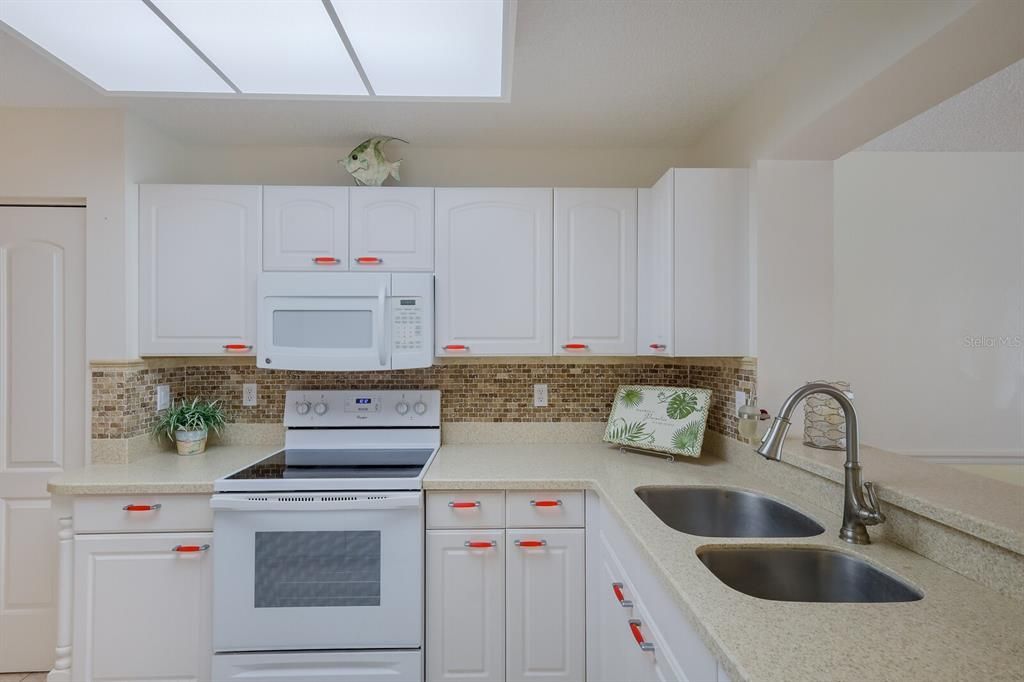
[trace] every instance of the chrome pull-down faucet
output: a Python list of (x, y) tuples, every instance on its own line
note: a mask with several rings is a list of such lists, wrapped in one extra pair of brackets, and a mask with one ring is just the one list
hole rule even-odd
[(870, 544), (870, 538), (865, 526), (881, 524), (886, 518), (881, 512), (873, 483), (862, 483), (862, 470), (859, 460), (859, 448), (857, 418), (853, 404), (843, 392), (828, 384), (822, 383), (810, 383), (796, 390), (786, 399), (773, 423), (764, 436), (756, 452), (769, 460), (781, 461), (784, 441), (791, 423), (790, 418), (798, 403), (810, 395), (820, 393), (830, 396), (840, 404), (845, 417), (846, 431), (845, 494), (843, 521), (839, 536), (844, 541), (856, 544)]

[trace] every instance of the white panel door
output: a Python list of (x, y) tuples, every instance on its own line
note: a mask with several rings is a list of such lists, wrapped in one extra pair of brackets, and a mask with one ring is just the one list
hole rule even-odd
[[(74, 649), (72, 677), (76, 682), (139, 680), (201, 681), (210, 679), (211, 649), (211, 624), (212, 550), (201, 548), (210, 546), (212, 533), (154, 533), (145, 534), (76, 535), (74, 541)], [(199, 551), (174, 551), (175, 546)]]
[(253, 186), (143, 185), (140, 189), (140, 355), (218, 355), (228, 353), (251, 354), (255, 338), (256, 286), (259, 258), (259, 233), (261, 218), (261, 187)]
[(638, 207), (637, 298), (637, 355), (670, 356), (674, 353), (673, 239), (674, 235), (674, 169), (670, 169), (652, 188), (639, 190)]
[(433, 271), (434, 259), (434, 190), (430, 188), (400, 187), (355, 187), (350, 189), (350, 204), (349, 211), (351, 268), (355, 270), (418, 271)]
[(348, 230), (349, 189), (344, 187), (265, 186), (263, 190), (263, 271), (287, 270), (336, 271), (349, 269)]
[(56, 633), (57, 524), (45, 482), (55, 474), (83, 466), (86, 431), (86, 374), (84, 340), (85, 292), (85, 208), (0, 207), (0, 672), (47, 670), (53, 665)]
[(426, 532), (426, 679), (430, 682), (445, 680), (475, 680), (491, 682), (502, 682), (505, 678), (505, 553), (504, 530), (432, 530)]
[(584, 529), (550, 529), (520, 530), (506, 531), (507, 572), (506, 577), (506, 678), (508, 682), (519, 682), (524, 680), (578, 682), (585, 677), (585, 553)]
[(675, 169), (675, 270), (674, 293), (675, 317), (675, 356), (746, 356), (750, 350), (750, 293), (749, 286), (748, 171), (744, 169)]
[(482, 189), (437, 189), (435, 193), (436, 211), (436, 334), (438, 355), (550, 355), (552, 351), (552, 191), (545, 189)]
[(554, 195), (554, 341), (556, 354), (592, 353), (602, 355), (635, 354), (636, 332), (637, 202), (637, 189), (556, 189)]

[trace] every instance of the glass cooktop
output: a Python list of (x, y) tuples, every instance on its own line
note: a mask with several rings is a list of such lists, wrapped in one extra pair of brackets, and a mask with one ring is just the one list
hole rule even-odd
[(283, 450), (240, 471), (227, 477), (226, 480), (338, 479), (354, 479), (415, 478), (421, 474), (432, 453), (432, 449), (411, 449), (289, 449)]

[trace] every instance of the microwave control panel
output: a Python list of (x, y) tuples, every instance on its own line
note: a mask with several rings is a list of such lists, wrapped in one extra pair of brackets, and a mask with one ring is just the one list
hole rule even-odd
[(415, 297), (397, 297), (392, 299), (391, 313), (392, 317), (393, 350), (398, 353), (417, 352), (424, 348), (426, 332), (425, 314), (422, 299)]

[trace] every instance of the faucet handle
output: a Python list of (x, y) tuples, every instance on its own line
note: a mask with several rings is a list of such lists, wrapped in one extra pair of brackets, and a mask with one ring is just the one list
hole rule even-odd
[(877, 518), (877, 523), (885, 522), (885, 517), (880, 509), (880, 505), (878, 500), (874, 483), (870, 482), (864, 482), (864, 491), (870, 508), (870, 512), (874, 514)]

